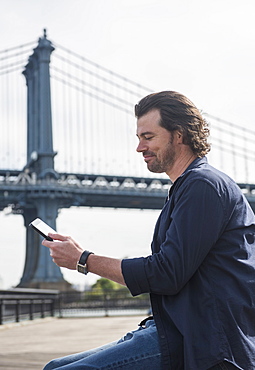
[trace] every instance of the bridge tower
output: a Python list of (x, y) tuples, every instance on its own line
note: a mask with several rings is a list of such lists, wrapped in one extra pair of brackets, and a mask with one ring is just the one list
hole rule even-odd
[(33, 53), (30, 57), (23, 73), (26, 79), (27, 89), (27, 164), (24, 171), (34, 174), (41, 184), (40, 188), (29, 196), (23, 204), (20, 204), (26, 228), (26, 257), (23, 275), (20, 282), (19, 287), (42, 288), (58, 289), (63, 290), (67, 289), (69, 285), (64, 279), (59, 267), (52, 262), (48, 249), (41, 245), (42, 238), (28, 225), (34, 218), (38, 217), (42, 219), (54, 229), (56, 229), (56, 220), (60, 206), (58, 196), (52, 191), (49, 197), (47, 190), (47, 183), (51, 182), (56, 182), (58, 175), (54, 168), (54, 157), (56, 154), (53, 150), (52, 123), (51, 104), (50, 78), (49, 67), (51, 54), (54, 49), (51, 42), (47, 38), (45, 29), (44, 36), (38, 40), (38, 44)]

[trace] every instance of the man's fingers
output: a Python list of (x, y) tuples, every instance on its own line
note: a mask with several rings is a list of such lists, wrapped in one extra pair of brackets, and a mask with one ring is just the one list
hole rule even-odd
[(60, 234), (54, 233), (50, 233), (48, 234), (52, 239), (62, 241), (66, 241), (71, 238), (69, 236), (65, 236)]

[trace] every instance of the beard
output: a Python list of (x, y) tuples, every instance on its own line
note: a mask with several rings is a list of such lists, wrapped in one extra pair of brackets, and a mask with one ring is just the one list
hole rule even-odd
[(176, 152), (172, 145), (172, 140), (168, 145), (165, 150), (160, 153), (160, 156), (157, 156), (154, 152), (150, 152), (150, 151), (144, 153), (144, 154), (148, 154), (154, 157), (151, 161), (147, 163), (147, 167), (150, 172), (156, 173), (160, 173), (167, 172), (168, 169), (172, 167), (175, 161), (176, 157)]

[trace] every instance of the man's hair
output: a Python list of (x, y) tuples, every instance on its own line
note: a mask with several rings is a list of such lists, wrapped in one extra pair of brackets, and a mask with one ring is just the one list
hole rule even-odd
[(152, 110), (158, 109), (160, 113), (161, 119), (159, 125), (171, 132), (178, 130), (183, 136), (183, 143), (189, 146), (194, 154), (201, 158), (210, 151), (210, 145), (207, 141), (210, 132), (208, 124), (201, 114), (197, 107), (187, 98), (183, 95), (177, 92), (171, 91), (164, 91), (157, 93), (153, 93), (143, 98), (135, 107), (135, 114), (138, 119)]

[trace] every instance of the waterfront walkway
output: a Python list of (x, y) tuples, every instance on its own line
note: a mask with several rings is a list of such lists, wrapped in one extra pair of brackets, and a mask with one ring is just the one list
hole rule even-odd
[(86, 350), (99, 346), (118, 339), (124, 335), (127, 331), (135, 329), (144, 316), (120, 316), (116, 317), (70, 318), (56, 319), (58, 318), (47, 318), (0, 326), (0, 369), (9, 370), (41, 370), (46, 363), (51, 359)]

